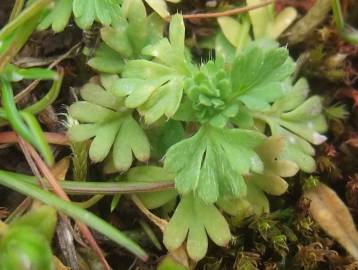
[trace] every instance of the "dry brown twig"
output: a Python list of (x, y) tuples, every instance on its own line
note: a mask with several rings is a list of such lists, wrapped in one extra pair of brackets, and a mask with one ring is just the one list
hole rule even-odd
[(20, 137), (18, 137), (18, 139), (19, 145), (24, 155), (27, 162), (36, 178), (38, 182), (44, 190), (46, 185), (45, 180), (41, 175), (29, 152), (25, 141)]
[(190, 14), (183, 14), (183, 18), (186, 19), (193, 19), (210, 18), (214, 18), (226, 16), (231, 16), (246, 12), (252, 10), (260, 8), (276, 2), (278, 0), (268, 0), (261, 3), (253, 5), (237, 8), (221, 12), (204, 13)]
[[(69, 141), (67, 136), (65, 135), (67, 134), (60, 133), (48, 132), (44, 132), (45, 137), (48, 143), (58, 145), (68, 145)], [(19, 138), (15, 132), (11, 131), (7, 131), (5, 132), (0, 132), (0, 144), (12, 144), (17, 143), (19, 142)]]

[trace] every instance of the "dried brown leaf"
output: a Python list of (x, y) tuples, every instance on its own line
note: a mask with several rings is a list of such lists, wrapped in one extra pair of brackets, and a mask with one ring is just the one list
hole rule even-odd
[(310, 199), (311, 201), (309, 210), (313, 218), (324, 230), (327, 234), (334, 238), (357, 260), (358, 258), (358, 234), (351, 215), (347, 207), (334, 191), (327, 186), (321, 183), (316, 188), (306, 191), (304, 196)]

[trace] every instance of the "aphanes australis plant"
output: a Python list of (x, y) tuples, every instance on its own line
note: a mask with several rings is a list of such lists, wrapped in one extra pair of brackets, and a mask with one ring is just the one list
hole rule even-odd
[[(89, 156), (93, 162), (105, 162), (104, 171), (111, 173), (126, 173), (123, 181), (150, 181), (175, 180), (175, 191), (163, 191), (159, 194), (146, 194), (139, 197), (147, 208), (151, 209), (163, 207), (167, 210), (177, 206), (163, 232), (163, 243), (171, 253), (184, 245), (190, 258), (198, 262), (207, 252), (209, 238), (220, 247), (228, 245), (231, 238), (230, 228), (224, 214), (246, 216), (270, 211), (269, 202), (265, 194), (280, 195), (287, 191), (288, 185), (283, 177), (293, 176), (300, 170), (307, 172), (315, 172), (314, 146), (325, 141), (326, 122), (322, 114), (321, 97), (309, 95), (309, 86), (305, 78), (293, 79), (295, 64), (286, 47), (281, 47), (273, 40), (253, 37), (240, 44), (241, 50), (227, 52), (221, 45), (211, 60), (195, 63), (185, 43), (185, 28), (181, 14), (172, 15), (167, 36), (156, 31), (153, 15), (147, 16), (142, 1), (123, 0), (122, 7), (127, 7), (123, 12), (122, 23), (104, 27), (101, 31), (102, 42), (89, 64), (101, 73), (81, 89), (82, 100), (70, 105), (69, 114), (80, 123), (68, 129), (69, 136), (74, 141), (83, 141), (93, 138), (89, 150)], [(137, 35), (136, 28), (145, 24), (149, 33), (157, 33), (150, 36)], [(116, 63), (109, 67), (105, 63)]]

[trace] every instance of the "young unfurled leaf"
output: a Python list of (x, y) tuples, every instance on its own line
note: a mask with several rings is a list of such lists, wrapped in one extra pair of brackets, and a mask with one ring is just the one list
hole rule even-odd
[(207, 204), (191, 193), (183, 196), (180, 202), (164, 232), (163, 241), (169, 251), (173, 251), (180, 247), (186, 238), (186, 247), (189, 257), (196, 261), (200, 260), (205, 256), (208, 246), (207, 234), (214, 243), (220, 246), (225, 246), (229, 243), (231, 236), (229, 226), (224, 217), (213, 204)]
[(284, 94), (288, 91), (287, 80), (293, 72), (295, 67), (294, 62), (289, 57), (287, 49), (283, 48), (277, 48), (264, 50), (256, 44), (253, 44), (239, 55), (233, 64), (231, 75), (232, 84), (234, 95), (238, 97), (248, 108), (257, 111), (267, 111), (271, 108), (270, 103), (275, 101), (284, 96)]
[(283, 136), (286, 141), (286, 146), (281, 156), (284, 159), (290, 160), (296, 163), (303, 170), (307, 172), (313, 172), (315, 169), (315, 162), (313, 158), (314, 150), (310, 143), (317, 145), (325, 141), (326, 137), (319, 133), (326, 131), (327, 125), (322, 113), (321, 99), (317, 96), (313, 96), (306, 100), (309, 90), (308, 85), (306, 80), (300, 79), (289, 91), (286, 96), (273, 104), (272, 111), (264, 116), (262, 120), (266, 121), (270, 128), (273, 135)]
[(144, 115), (146, 123), (150, 124), (156, 121), (163, 115), (170, 117), (174, 115), (178, 108), (182, 97), (184, 77), (189, 74), (191, 67), (186, 59), (184, 44), (184, 25), (181, 15), (174, 15), (172, 19), (169, 30), (170, 40), (164, 38), (153, 45), (150, 45), (143, 49), (142, 53), (155, 58), (151, 61), (147, 60), (133, 60), (128, 62), (123, 72), (123, 78), (119, 80), (115, 85), (115, 93), (119, 96), (126, 96), (125, 105), (129, 108), (137, 108), (140, 114)]
[(238, 198), (246, 195), (246, 185), (242, 175), (251, 171), (262, 172), (263, 168), (262, 162), (253, 149), (259, 146), (264, 140), (265, 136), (259, 133), (254, 131), (235, 129), (218, 129), (208, 126), (203, 126), (195, 135), (172, 146), (168, 151), (165, 157), (164, 166), (167, 170), (175, 175), (176, 187), (181, 194), (186, 194), (193, 192), (204, 201), (208, 203), (216, 202), (220, 198)]
[[(216, 62), (211, 61), (201, 66), (200, 71), (194, 72), (193, 76), (186, 79), (184, 89), (191, 103), (192, 110), (194, 110), (196, 120), (202, 123), (208, 123), (215, 127), (222, 128), (227, 125), (229, 119), (235, 117), (239, 111), (239, 104), (231, 99), (232, 91), (231, 83), (223, 64), (219, 61)], [(184, 102), (183, 106), (187, 106)]]
[(150, 148), (148, 140), (141, 127), (133, 117), (131, 111), (123, 109), (123, 103), (121, 99), (113, 95), (110, 90), (113, 84), (118, 78), (114, 75), (102, 76), (102, 83), (105, 88), (92, 83), (87, 84), (81, 89), (81, 96), (86, 101), (79, 101), (70, 106), (69, 110), (72, 117), (78, 120), (81, 124), (69, 128), (69, 135), (72, 141), (83, 141), (94, 137), (89, 150), (89, 157), (95, 162), (103, 161), (111, 152), (111, 160), (117, 170), (122, 171), (126, 170), (131, 166), (133, 159), (132, 151), (137, 160), (145, 161), (149, 158)]
[[(152, 166), (139, 166), (130, 170), (127, 175), (127, 179), (130, 183), (131, 181), (136, 182), (147, 182), (168, 181), (173, 180), (174, 176), (168, 173), (167, 171), (160, 167)], [(148, 209), (152, 209), (157, 208), (163, 205), (173, 199), (177, 196), (177, 192), (174, 190), (169, 190), (165, 191), (153, 192), (148, 193), (138, 194), (138, 196), (142, 202)]]

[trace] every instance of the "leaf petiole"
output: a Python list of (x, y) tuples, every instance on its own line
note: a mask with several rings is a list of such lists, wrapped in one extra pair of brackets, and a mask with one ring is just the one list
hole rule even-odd
[[(168, 180), (169, 181), (151, 182), (108, 182), (98, 181), (94, 182), (72, 181), (68, 180), (66, 181), (60, 181), (59, 183), (66, 193), (74, 195), (97, 195), (101, 194), (104, 195), (127, 194), (150, 192), (166, 190), (170, 189), (174, 189), (174, 181)], [(17, 173), (4, 171), (0, 170), (0, 173), (5, 173), (9, 175), (18, 181), (22, 181), (33, 185), (37, 184), (35, 177)], [(50, 185), (45, 187), (51, 190)]]

